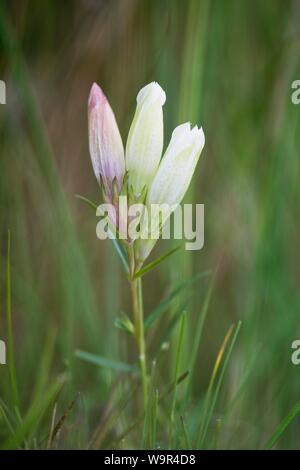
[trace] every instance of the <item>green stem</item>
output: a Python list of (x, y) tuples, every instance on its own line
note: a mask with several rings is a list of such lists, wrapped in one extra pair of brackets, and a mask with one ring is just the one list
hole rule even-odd
[(132, 246), (129, 250), (130, 273), (131, 277), (130, 282), (131, 286), (131, 290), (133, 310), (133, 317), (135, 330), (135, 334), (137, 342), (142, 386), (143, 400), (144, 407), (144, 411), (146, 411), (148, 398), (147, 375), (146, 360), (146, 349), (145, 344), (144, 323), (143, 302), (142, 291), (142, 282), (141, 278), (133, 279), (133, 277), (135, 270), (135, 262), (134, 247)]

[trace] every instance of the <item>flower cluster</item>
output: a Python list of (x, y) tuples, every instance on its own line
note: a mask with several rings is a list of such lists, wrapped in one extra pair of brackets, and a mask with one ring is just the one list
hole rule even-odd
[[(88, 105), (89, 133), (89, 146), (92, 163), (95, 175), (102, 188), (104, 200), (117, 208), (119, 195), (126, 195), (130, 204), (140, 202), (149, 207), (154, 204), (159, 205), (168, 205), (171, 209), (164, 213), (164, 221), (155, 221), (160, 228), (170, 215), (174, 207), (181, 202), (188, 188), (205, 142), (203, 130), (195, 125), (192, 129), (190, 123), (184, 123), (175, 128), (168, 146), (163, 157), (163, 108), (166, 98), (165, 93), (158, 83), (152, 82), (141, 89), (137, 96), (137, 105), (134, 117), (130, 128), (125, 151), (115, 117), (107, 99), (98, 85), (94, 83), (91, 89)], [(138, 240), (137, 251), (137, 257), (141, 263), (147, 258), (157, 240)], [(128, 217), (125, 213), (111, 216), (112, 222), (118, 227), (118, 217)], [(148, 227), (143, 227), (143, 219), (141, 215), (141, 230), (145, 231)]]

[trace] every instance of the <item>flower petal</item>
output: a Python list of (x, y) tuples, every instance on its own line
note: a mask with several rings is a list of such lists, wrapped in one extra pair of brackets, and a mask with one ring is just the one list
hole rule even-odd
[(115, 178), (120, 192), (125, 169), (125, 165), (124, 150), (122, 141), (115, 117), (113, 112), (106, 97), (98, 85), (94, 83), (91, 89), (88, 104), (89, 140), (89, 146), (91, 159), (95, 175), (99, 183), (103, 180), (104, 191), (110, 201), (113, 195), (113, 182)]
[(187, 190), (193, 175), (205, 141), (203, 130), (196, 127), (190, 130), (190, 124), (186, 123), (179, 126), (173, 131), (172, 138), (155, 176), (149, 191), (147, 199), (147, 204), (161, 204), (166, 203), (170, 205), (175, 205), (180, 203), (184, 196)]
[[(147, 205), (148, 213), (151, 214), (151, 206), (155, 205), (162, 210), (163, 218), (156, 217), (151, 222), (151, 228), (154, 232), (159, 233), (159, 229), (165, 224), (171, 214), (182, 200), (188, 188), (205, 142), (203, 130), (195, 127), (191, 130), (189, 122), (179, 126), (173, 131), (172, 138), (149, 190), (146, 201)], [(155, 245), (157, 240), (145, 239), (138, 242), (138, 260), (142, 264), (149, 255)], [(140, 230), (147, 232), (147, 226), (142, 226)]]
[(129, 173), (129, 183), (133, 188), (135, 195), (140, 194), (145, 186), (149, 186), (158, 167), (161, 158), (163, 146), (163, 115), (162, 108), (166, 98), (165, 93), (162, 89), (156, 82), (152, 82), (140, 90), (137, 97), (137, 106), (134, 118), (129, 133), (126, 148), (126, 166)]

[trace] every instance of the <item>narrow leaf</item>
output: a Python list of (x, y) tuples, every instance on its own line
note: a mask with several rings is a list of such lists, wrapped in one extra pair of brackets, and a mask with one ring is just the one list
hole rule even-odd
[(180, 293), (187, 288), (192, 284), (198, 280), (198, 279), (208, 275), (211, 271), (204, 271), (194, 276), (190, 279), (181, 283), (171, 291), (169, 295), (151, 312), (150, 312), (145, 320), (144, 325), (145, 331), (149, 329), (155, 321), (157, 321), (161, 316), (161, 315), (165, 313), (171, 305), (173, 301), (177, 298)]
[(77, 194), (76, 193), (75, 197), (84, 202), (92, 208), (92, 209), (96, 210), (98, 206), (97, 205), (97, 204), (85, 197), (81, 195)]
[[(118, 239), (109, 236), (110, 239), (113, 245), (115, 250), (119, 257), (122, 263), (122, 265), (127, 275), (129, 274), (129, 268), (127, 256), (126, 252), (121, 244)], [(77, 194), (74, 196), (84, 202), (92, 208), (92, 209), (97, 210), (97, 204), (85, 197)]]
[(11, 300), (11, 266), (10, 262), (11, 246), (11, 235), (10, 230), (8, 230), (7, 251), (6, 281), (6, 312), (7, 324), (8, 346), (8, 366), (11, 388), (11, 393), (13, 405), (18, 407), (19, 402), (16, 372), (15, 363), (14, 350), (13, 327), (12, 323)]
[(45, 392), (43, 398), (38, 401), (33, 403), (19, 427), (11, 438), (4, 442), (0, 449), (6, 449), (6, 450), (18, 448), (23, 442), (26, 438), (27, 434), (35, 430), (38, 424), (42, 418), (44, 414), (59, 392), (66, 381), (68, 377), (64, 374), (56, 379), (49, 387)]
[(104, 357), (87, 352), (79, 350), (75, 350), (75, 356), (78, 358), (95, 365), (112, 369), (117, 371), (124, 372), (133, 372), (137, 371), (137, 367), (135, 366), (105, 358)]
[(300, 401), (298, 401), (288, 414), (280, 423), (275, 431), (271, 437), (265, 445), (265, 449), (269, 450), (273, 448), (284, 432), (293, 419), (299, 414), (300, 410)]
[(121, 317), (116, 318), (114, 323), (116, 327), (117, 328), (128, 333), (132, 335), (134, 335), (135, 329), (134, 331), (134, 326), (132, 322), (128, 316), (123, 312), (122, 312), (120, 316)]
[(181, 247), (182, 246), (177, 246), (168, 252), (164, 254), (160, 257), (147, 265), (139, 270), (140, 271), (137, 271), (133, 277), (133, 279), (136, 279), (142, 276), (152, 270), (160, 264), (166, 259), (173, 254), (178, 251)]
[[(208, 389), (205, 409), (203, 419), (202, 432), (200, 432), (200, 439), (199, 448), (203, 445), (211, 418), (217, 401), (227, 367), (239, 332), (241, 325), (241, 321), (239, 321), (236, 328), (230, 343), (229, 342), (233, 332), (233, 324), (230, 328), (226, 335), (222, 345), (217, 356)], [(214, 392), (213, 393), (213, 388), (218, 372), (220, 366), (227, 347), (228, 342), (229, 344), (219, 376)]]
[[(183, 344), (184, 331), (185, 331), (186, 312), (185, 311), (182, 313), (179, 331), (179, 337), (176, 355), (175, 370), (175, 384), (177, 382), (179, 375), (181, 356)], [(171, 448), (173, 447), (174, 435), (174, 429), (175, 413), (177, 393), (177, 387), (174, 387), (171, 409), (170, 418), (170, 442)]]
[(168, 342), (169, 338), (170, 338), (175, 327), (185, 311), (185, 306), (181, 306), (173, 316), (170, 321), (166, 328), (165, 332), (159, 342), (159, 344), (154, 353), (154, 358), (157, 358), (162, 349), (163, 344)]

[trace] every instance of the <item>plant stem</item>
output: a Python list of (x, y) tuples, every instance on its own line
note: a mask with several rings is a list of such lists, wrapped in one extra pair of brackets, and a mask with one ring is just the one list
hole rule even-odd
[(142, 291), (142, 282), (141, 278), (133, 279), (135, 268), (135, 261), (134, 248), (133, 246), (129, 249), (129, 253), (130, 273), (131, 277), (130, 281), (131, 287), (131, 291), (133, 310), (133, 316), (135, 331), (135, 335), (137, 342), (139, 357), (139, 361), (141, 377), (144, 411), (146, 411), (148, 398), (147, 376), (146, 359), (146, 349), (145, 344), (144, 323), (143, 302)]

